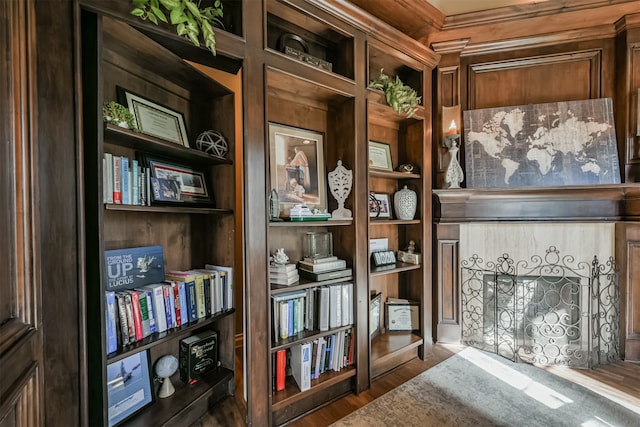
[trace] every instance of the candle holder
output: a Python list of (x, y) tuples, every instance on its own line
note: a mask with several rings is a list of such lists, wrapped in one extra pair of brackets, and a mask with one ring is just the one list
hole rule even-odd
[(448, 149), (450, 158), (445, 177), (445, 181), (448, 185), (447, 188), (461, 188), (460, 184), (464, 179), (464, 174), (458, 158), (460, 134), (453, 133), (445, 137), (445, 144)]

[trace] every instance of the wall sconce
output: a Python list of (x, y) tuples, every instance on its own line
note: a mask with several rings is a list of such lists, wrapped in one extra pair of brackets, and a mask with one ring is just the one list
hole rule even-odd
[(450, 148), (452, 142), (460, 138), (460, 134), (458, 125), (460, 122), (460, 105), (457, 105), (449, 107), (442, 107), (442, 123), (443, 143), (443, 147)]
[(448, 149), (449, 155), (449, 164), (446, 171), (445, 180), (448, 188), (460, 188), (460, 184), (464, 179), (464, 174), (459, 162), (460, 132), (458, 125), (460, 121), (460, 105), (449, 107), (443, 107), (442, 116), (443, 145)]

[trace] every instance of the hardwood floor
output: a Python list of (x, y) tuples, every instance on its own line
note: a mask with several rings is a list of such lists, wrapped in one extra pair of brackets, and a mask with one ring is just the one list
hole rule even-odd
[[(329, 425), (428, 369), (445, 360), (464, 348), (464, 346), (435, 344), (433, 356), (424, 361), (418, 359), (414, 359), (388, 373), (373, 380), (370, 389), (358, 395), (350, 394), (288, 424), (292, 427), (320, 427)], [(568, 380), (572, 381), (605, 396), (622, 405), (640, 410), (640, 364), (629, 362), (617, 362), (590, 370), (571, 369), (556, 367), (547, 367), (549, 371)], [(243, 399), (241, 352), (237, 351), (236, 359), (238, 378), (235, 396), (226, 399), (215, 407), (215, 411), (201, 419), (193, 427), (246, 427), (246, 405)]]

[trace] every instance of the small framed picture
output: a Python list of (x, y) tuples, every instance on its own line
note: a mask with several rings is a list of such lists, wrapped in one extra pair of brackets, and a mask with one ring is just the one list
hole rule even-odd
[(387, 331), (413, 331), (419, 329), (419, 303), (410, 302), (408, 303), (386, 303), (386, 327)]
[(392, 163), (390, 145), (381, 142), (369, 141), (369, 168), (382, 170), (393, 171), (393, 167)]
[(168, 204), (177, 203), (205, 205), (209, 206), (214, 204), (213, 198), (208, 189), (206, 175), (204, 171), (145, 153), (138, 153), (140, 164), (148, 168), (150, 172), (150, 196), (153, 204)]
[(190, 147), (186, 130), (185, 122), (183, 114), (175, 111), (118, 86), (117, 93), (119, 103), (127, 106), (133, 115), (138, 129), (141, 133), (181, 145), (188, 148)]
[(382, 293), (378, 293), (370, 298), (370, 317), (369, 322), (370, 338), (374, 338), (382, 333)]
[(389, 219), (392, 217), (391, 212), (390, 198), (389, 194), (383, 193), (371, 193), (371, 196), (369, 204), (369, 213), (371, 218), (382, 218)]
[(107, 365), (108, 427), (119, 425), (140, 410), (153, 402), (152, 386), (148, 350), (144, 350)]
[(326, 182), (327, 178), (324, 159), (324, 135), (319, 132), (273, 123), (268, 124), (271, 187), (277, 191), (279, 201), (280, 213), (283, 217), (289, 217), (291, 208), (295, 205), (304, 203), (312, 212), (315, 208), (323, 212), (327, 210)]

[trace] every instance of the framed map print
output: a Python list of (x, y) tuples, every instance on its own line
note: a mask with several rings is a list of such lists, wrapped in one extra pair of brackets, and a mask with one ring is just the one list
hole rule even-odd
[(467, 187), (472, 188), (617, 184), (621, 180), (617, 149), (612, 102), (610, 98), (596, 99), (482, 109), (464, 111), (465, 160)]

